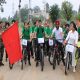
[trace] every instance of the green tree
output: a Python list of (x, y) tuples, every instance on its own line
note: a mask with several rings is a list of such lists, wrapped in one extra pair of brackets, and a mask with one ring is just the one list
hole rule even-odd
[(49, 5), (50, 4), (46, 3), (46, 12), (49, 13)]
[(59, 10), (60, 12), (58, 5), (54, 4), (56, 5), (51, 6), (49, 13), (51, 21), (54, 23), (56, 19), (57, 20), (59, 17)]
[(21, 18), (22, 23), (23, 22), (27, 20), (28, 18), (28, 14), (29, 10), (25, 8), (23, 8), (20, 10)]
[(79, 6), (78, 13), (80, 13), (80, 4)]
[[(28, 14), (29, 10), (27, 8), (23, 8), (20, 10), (21, 20), (23, 22), (25, 21), (28, 20)], [(16, 11), (16, 12), (13, 18), (16, 20), (19, 20), (19, 12)]]
[(19, 16), (17, 15), (19, 15), (18, 12), (19, 11), (16, 11), (14, 16), (13, 19), (18, 20), (19, 20)]
[(33, 10), (34, 12), (35, 13), (39, 13), (41, 11), (39, 6), (35, 6)]
[(80, 13), (78, 13), (77, 16), (77, 20), (79, 20), (80, 22)]
[(62, 4), (61, 11), (64, 18), (68, 21), (70, 21), (70, 20), (72, 16), (73, 10), (72, 12), (72, 7), (73, 7), (71, 3), (67, 1), (64, 1)]
[(32, 16), (32, 23), (36, 22), (36, 20), (39, 20), (44, 21), (44, 17), (42, 15), (38, 17)]
[(2, 19), (3, 22), (6, 22), (7, 20), (6, 16), (5, 18), (4, 16)]

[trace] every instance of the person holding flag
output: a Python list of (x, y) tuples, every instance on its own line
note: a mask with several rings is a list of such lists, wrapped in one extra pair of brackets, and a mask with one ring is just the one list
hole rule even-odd
[(1, 36), (2, 38), (5, 49), (6, 49), (9, 60), (10, 65), (12, 65), (21, 60), (22, 60), (22, 56), (23, 58), (21, 49), (20, 38), (18, 28), (18, 22), (17, 21), (11, 25), (3, 32)]
[(2, 36), (1, 38), (2, 34), (2, 30), (0, 30), (0, 66), (4, 66), (3, 61), (2, 63), (3, 59), (4, 49), (3, 41), (2, 40)]

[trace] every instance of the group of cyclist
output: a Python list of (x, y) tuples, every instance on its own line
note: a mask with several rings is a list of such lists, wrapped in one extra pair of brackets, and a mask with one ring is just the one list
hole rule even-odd
[[(34, 45), (37, 45), (37, 51), (35, 53), (36, 66), (38, 66), (38, 61), (40, 56), (39, 51), (39, 47), (40, 45), (38, 43), (38, 38), (44, 38), (44, 42), (43, 47), (44, 49), (46, 45), (47, 49), (46, 47), (47, 55), (49, 51), (49, 39), (55, 39), (54, 44), (58, 44), (58, 48), (60, 52), (61, 51), (62, 60), (64, 67), (65, 65), (65, 60), (68, 49), (67, 51), (68, 48), (67, 47), (71, 48), (70, 47), (70, 46), (66, 44), (73, 44), (71, 45), (73, 45), (72, 60), (73, 72), (75, 72), (75, 68), (76, 64), (75, 59), (75, 55), (76, 47), (73, 46), (78, 46), (77, 45), (78, 39), (78, 34), (76, 24), (72, 21), (69, 26), (69, 24), (64, 25), (64, 27), (60, 27), (60, 21), (58, 20), (55, 21), (55, 27), (52, 26), (52, 23), (50, 23), (46, 21), (43, 26), (41, 20), (37, 20), (34, 24), (33, 26), (30, 26), (29, 22), (24, 23), (24, 26), (22, 30), (22, 38), (25, 39), (29, 40), (30, 44), (29, 44), (27, 49), (29, 49), (29, 57), (28, 55), (29, 59), (28, 57), (29, 63), (29, 65), (31, 65), (30, 58), (30, 51), (33, 58), (34, 56), (33, 48), (35, 48), (32, 44), (32, 40), (34, 43)], [(66, 45), (65, 50), (64, 52), (63, 48), (63, 44), (64, 46)], [(53, 46), (54, 48), (54, 45)]]
[[(33, 23), (33, 26), (30, 25), (30, 22), (24, 22), (24, 26), (22, 28), (22, 36), (21, 34), (22, 39), (28, 40), (27, 41), (27, 46), (26, 44), (23, 48), (25, 47), (27, 52), (28, 52), (28, 64), (31, 65), (31, 61), (30, 58), (31, 58), (30, 56), (35, 59), (36, 63), (36, 66), (38, 66), (39, 58), (40, 60), (40, 56), (39, 52), (40, 54), (39, 48), (40, 44), (38, 43), (38, 39), (41, 38), (42, 38), (43, 42), (44, 42), (43, 45), (44, 50), (43, 48), (44, 51), (46, 45), (47, 56), (49, 52), (49, 39), (52, 39), (53, 41), (53, 47), (54, 49), (54, 44), (57, 44), (58, 46), (58, 50), (61, 51), (61, 56), (62, 56), (61, 60), (62, 60), (64, 67), (65, 65), (65, 59), (67, 55), (68, 48), (69, 48), (73, 49), (72, 54), (72, 60), (73, 72), (75, 72), (75, 68), (76, 64), (75, 59), (75, 55), (76, 47), (74, 46), (77, 46), (78, 38), (78, 34), (76, 25), (73, 21), (69, 24), (65, 24), (62, 28), (60, 25), (60, 21), (58, 20), (55, 21), (55, 26), (53, 27), (52, 23), (51, 23), (47, 21), (43, 24), (42, 24), (41, 20), (37, 20), (37, 21)], [(64, 52), (63, 45), (65, 46), (66, 44), (65, 50)], [(68, 44), (72, 44), (73, 46), (74, 47), (70, 47), (70, 45)], [(9, 26), (9, 24), (7, 23), (5, 24)], [(36, 47), (37, 49), (37, 50), (35, 49)], [(2, 64), (2, 59), (1, 62)]]

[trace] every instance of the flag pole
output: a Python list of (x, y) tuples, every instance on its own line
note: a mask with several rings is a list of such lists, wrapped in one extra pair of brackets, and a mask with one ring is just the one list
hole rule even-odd
[(18, 5), (19, 9), (19, 23), (21, 23), (21, 15), (20, 11), (21, 7), (21, 0), (19, 0), (19, 7)]
[(29, 14), (28, 18), (31, 23), (31, 0), (29, 0)]

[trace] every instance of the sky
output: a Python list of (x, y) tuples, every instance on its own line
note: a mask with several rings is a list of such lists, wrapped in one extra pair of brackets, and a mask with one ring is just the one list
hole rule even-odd
[[(4, 9), (4, 10), (3, 14), (2, 12), (0, 12), (0, 16), (1, 18), (6, 17), (7, 19), (10, 15), (12, 17), (14, 14), (17, 9), (18, 11), (19, 0), (6, 0), (7, 2), (7, 3), (3, 5)], [(61, 5), (63, 1), (66, 1), (64, 0), (31, 0), (31, 8), (35, 7), (33, 6), (39, 6), (42, 10), (44, 7), (43, 3), (44, 1), (49, 3), (50, 6), (54, 4), (60, 5), (59, 6), (61, 9)], [(78, 11), (80, 3), (80, 0), (65, 0), (70, 2), (71, 2), (71, 3), (73, 6), (73, 10), (74, 10)], [(21, 7), (24, 7), (24, 5), (29, 4), (29, 0), (21, 0)], [(13, 3), (14, 3), (15, 4), (13, 4)], [(13, 6), (14, 5), (14, 8)]]

